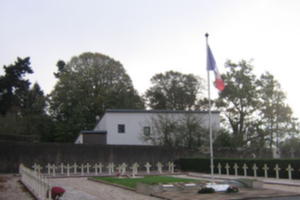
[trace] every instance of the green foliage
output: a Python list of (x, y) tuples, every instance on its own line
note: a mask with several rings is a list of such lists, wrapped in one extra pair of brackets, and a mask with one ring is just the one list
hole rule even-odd
[[(267, 147), (272, 150), (275, 142), (277, 147), (278, 147), (280, 140), (288, 135), (293, 135), (299, 133), (297, 119), (293, 117), (291, 108), (285, 103), (286, 97), (282, 91), (279, 83), (275, 80), (274, 76), (267, 72), (258, 78), (253, 74), (253, 66), (248, 62), (242, 61), (237, 64), (227, 61), (228, 70), (227, 73), (222, 76), (226, 84), (225, 90), (221, 92), (219, 97), (216, 101), (216, 105), (224, 116), (226, 120), (225, 127), (229, 129), (232, 135), (231, 140), (233, 146), (254, 149), (259, 149), (262, 153)], [(220, 135), (224, 139), (228, 140), (228, 136), (224, 135)], [(217, 142), (219, 145), (223, 145), (220, 138)]]
[(121, 64), (110, 57), (97, 53), (85, 53), (74, 57), (66, 64), (62, 61), (57, 62), (58, 72), (56, 75), (58, 81), (50, 95), (50, 110), (51, 116), (56, 120), (56, 131), (57, 135), (55, 136), (57, 141), (72, 142), (81, 130), (85, 130), (92, 129), (95, 125), (97, 116), (101, 117), (104, 113), (105, 109), (132, 109), (145, 108), (142, 100), (133, 86), (130, 78)]
[(275, 80), (274, 76), (267, 72), (267, 73), (261, 75), (260, 79), (257, 81), (259, 96), (261, 100), (259, 104), (260, 110), (261, 122), (261, 126), (264, 131), (261, 133), (265, 135), (264, 139), (268, 141), (270, 147), (271, 149), (275, 140), (276, 140), (276, 145), (278, 148), (280, 138), (285, 137), (287, 133), (292, 132), (296, 133), (297, 131), (293, 123), (292, 118), (292, 111), (290, 107), (285, 103), (286, 97), (282, 91), (279, 82)]
[(142, 178), (126, 178), (106, 177), (97, 177), (96, 180), (99, 180), (108, 182), (116, 184), (125, 186), (131, 188), (135, 189), (138, 182), (139, 183), (143, 183), (151, 185), (159, 184), (176, 183), (183, 182), (181, 183), (199, 182), (199, 181), (192, 179), (178, 178), (174, 177), (162, 176), (146, 176)]
[(213, 145), (218, 148), (229, 148), (233, 149), (236, 148), (236, 143), (235, 143), (232, 135), (228, 133), (225, 129), (220, 129), (218, 133), (216, 139), (214, 140)]
[(251, 122), (253, 113), (256, 111), (257, 99), (256, 87), (255, 84), (256, 78), (252, 71), (253, 71), (253, 67), (245, 61), (241, 61), (239, 64), (235, 64), (229, 61), (228, 61), (226, 66), (229, 66), (229, 70), (223, 77), (226, 84), (224, 91), (220, 93), (220, 97), (217, 101), (217, 105), (223, 112), (228, 121), (235, 139), (236, 144), (242, 146), (245, 144), (243, 137), (246, 134), (247, 124)]
[(0, 76), (0, 114), (5, 115), (8, 111), (12, 111), (17, 112), (17, 111), (22, 105), (22, 100), (24, 95), (27, 91), (31, 83), (23, 77), (28, 73), (33, 73), (33, 72), (30, 66), (30, 59), (31, 58), (27, 57), (23, 59), (17, 57), (17, 61), (15, 63), (8, 66), (4, 66), (5, 75), (4, 76)]
[[(276, 163), (281, 169), (279, 175), (280, 178), (288, 178), (288, 174), (286, 168), (287, 170), (289, 163), (294, 170), (292, 174), (294, 179), (300, 179), (300, 174), (296, 172), (300, 169), (300, 159), (242, 159), (222, 158), (218, 158), (214, 159), (215, 168), (213, 172), (218, 173), (218, 169), (217, 167), (220, 162), (222, 169), (222, 174), (226, 174), (225, 166), (227, 162), (230, 167), (229, 173), (234, 176), (234, 169), (233, 167), (236, 163), (238, 166), (238, 175), (244, 175), (244, 169), (242, 168), (245, 163), (248, 166), (247, 173), (248, 176), (255, 176), (252, 168), (255, 163), (258, 168), (257, 171), (257, 176), (262, 177), (264, 176), (264, 172), (263, 167), (266, 163), (269, 169), (268, 172), (268, 177), (276, 177), (275, 169)], [(183, 158), (176, 161), (182, 171), (191, 171), (205, 173), (210, 173), (210, 158)]]
[[(1, 112), (0, 119), (0, 133), (6, 135), (19, 135), (19, 139), (26, 138), (34, 138), (34, 140), (44, 140), (45, 137), (50, 135), (51, 127), (51, 121), (45, 112), (46, 106), (46, 99), (39, 85), (36, 82), (30, 89), (30, 82), (24, 78), (26, 74), (33, 72), (30, 66), (30, 59), (28, 57), (24, 59), (18, 58), (16, 62), (8, 67), (4, 66), (5, 75), (0, 77), (0, 108)], [(5, 137), (13, 139), (14, 137)]]
[(291, 137), (280, 143), (280, 147), (281, 155), (284, 157), (294, 158), (296, 154), (297, 155), (300, 155), (300, 148), (299, 150), (300, 142), (300, 138)]
[(181, 110), (190, 110), (196, 106), (197, 102), (197, 98), (201, 91), (202, 83), (200, 78), (195, 76), (191, 74), (183, 74), (179, 72), (172, 71), (168, 71), (168, 72), (156, 74), (151, 78), (152, 86), (146, 92), (146, 97), (149, 106), (153, 109), (158, 109)]

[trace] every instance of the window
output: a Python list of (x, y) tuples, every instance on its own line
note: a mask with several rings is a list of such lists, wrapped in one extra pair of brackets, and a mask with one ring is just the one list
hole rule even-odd
[(150, 127), (147, 126), (143, 128), (145, 129), (143, 130), (144, 132), (145, 137), (146, 136), (150, 136)]
[(118, 133), (125, 133), (125, 124), (118, 124)]

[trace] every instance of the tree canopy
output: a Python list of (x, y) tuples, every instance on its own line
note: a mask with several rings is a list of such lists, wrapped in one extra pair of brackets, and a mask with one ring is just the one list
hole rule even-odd
[(182, 110), (190, 110), (194, 108), (197, 104), (197, 98), (201, 91), (202, 86), (202, 82), (200, 78), (192, 74), (183, 74), (179, 72), (171, 71), (166, 71), (168, 72), (156, 74), (151, 78), (152, 86), (147, 90), (145, 95), (149, 106), (153, 109), (159, 109)]
[(22, 135), (33, 136), (38, 140), (43, 140), (48, 137), (50, 132), (51, 122), (46, 113), (46, 97), (37, 82), (30, 88), (31, 84), (29, 80), (25, 79), (25, 75), (33, 73), (30, 64), (30, 57), (26, 58), (17, 58), (17, 61), (13, 64), (3, 67), (5, 74), (0, 77), (0, 108), (1, 112), (0, 121), (0, 133), (7, 135)]
[(5, 74), (6, 75), (0, 76), (0, 112), (3, 116), (4, 115), (9, 111), (13, 109), (19, 109), (22, 105), (22, 99), (24, 95), (24, 94), (28, 89), (30, 85), (30, 84), (29, 80), (28, 80), (23, 77), (27, 74), (33, 73), (33, 72), (30, 66), (30, 59), (31, 58), (27, 57), (23, 59), (18, 57), (15, 63), (8, 66), (3, 66)]
[(221, 110), (226, 119), (229, 128), (231, 129), (232, 137), (235, 146), (243, 147), (251, 145), (254, 148), (266, 148), (268, 144), (271, 150), (275, 141), (277, 144), (277, 148), (280, 140), (291, 133), (297, 133), (296, 124), (296, 120), (293, 116), (292, 111), (286, 102), (286, 97), (280, 86), (279, 82), (275, 80), (274, 76), (267, 72), (263, 74), (258, 78), (253, 72), (253, 66), (248, 62), (242, 61), (237, 64), (230, 61), (227, 62), (228, 69), (227, 73), (222, 76), (226, 84), (225, 90), (221, 92), (216, 102), (217, 107)]
[(85, 53), (74, 57), (68, 62), (59, 61), (57, 65), (58, 67), (58, 73), (55, 74), (58, 79), (58, 81), (50, 95), (50, 112), (58, 124), (57, 128), (60, 135), (56, 136), (62, 141), (72, 141), (78, 134), (80, 130), (92, 129), (95, 125), (97, 116), (101, 117), (104, 113), (105, 109), (111, 108), (133, 109), (144, 108), (144, 104), (142, 99), (134, 88), (131, 80), (129, 76), (126, 72), (121, 63), (105, 55), (98, 53)]

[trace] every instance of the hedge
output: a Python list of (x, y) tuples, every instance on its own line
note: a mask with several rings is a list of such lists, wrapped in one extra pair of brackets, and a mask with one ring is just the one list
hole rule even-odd
[[(244, 176), (244, 169), (242, 168), (245, 163), (248, 167), (247, 172), (247, 176), (254, 176), (254, 172), (252, 168), (255, 163), (257, 167), (257, 176), (264, 177), (264, 172), (263, 167), (266, 163), (269, 169), (268, 172), (268, 177), (276, 177), (276, 172), (274, 169), (277, 163), (280, 169), (279, 172), (279, 178), (288, 178), (288, 174), (287, 170), (289, 163), (293, 169), (292, 176), (293, 179), (300, 179), (300, 159), (243, 159), (221, 158), (214, 158), (214, 173), (218, 173), (218, 167), (217, 167), (220, 162), (221, 166), (221, 170), (222, 174), (226, 174), (225, 166), (227, 162), (230, 167), (229, 172), (230, 175), (234, 175), (235, 171), (233, 167), (236, 163), (238, 166), (238, 175)], [(177, 166), (183, 171), (199, 172), (204, 173), (210, 173), (210, 158), (183, 158), (176, 161)]]

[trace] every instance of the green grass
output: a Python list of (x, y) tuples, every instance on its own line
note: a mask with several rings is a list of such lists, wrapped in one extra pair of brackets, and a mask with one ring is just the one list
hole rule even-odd
[(146, 176), (142, 178), (127, 178), (107, 177), (97, 177), (94, 179), (103, 181), (108, 182), (115, 184), (122, 185), (131, 188), (135, 189), (137, 184), (138, 183), (152, 184), (151, 185), (162, 183), (161, 184), (173, 183), (178, 182), (190, 183), (193, 182), (200, 182), (200, 181), (192, 179), (179, 178), (166, 176)]

